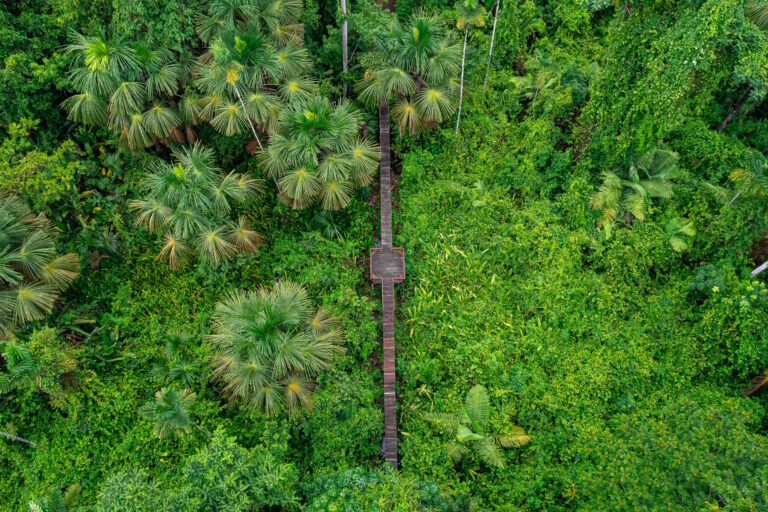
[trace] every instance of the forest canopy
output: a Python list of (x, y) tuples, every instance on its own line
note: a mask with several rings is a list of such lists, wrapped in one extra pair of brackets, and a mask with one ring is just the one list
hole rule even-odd
[[(768, 2), (760, 0), (339, 0), (21, 0), (0, 5), (0, 511), (580, 511), (768, 511)], [(380, 287), (371, 281), (371, 251), (383, 243), (379, 172), (391, 163), (393, 247), (403, 247), (407, 277), (394, 287), (394, 324), (387, 321)], [(397, 468), (385, 462), (384, 330), (395, 329)]]

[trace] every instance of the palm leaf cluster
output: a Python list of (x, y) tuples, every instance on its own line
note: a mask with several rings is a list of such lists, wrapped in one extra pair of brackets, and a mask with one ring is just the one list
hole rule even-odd
[(311, 64), (303, 44), (303, 26), (299, 21), (302, 3), (295, 0), (219, 0), (210, 2), (205, 13), (199, 15), (196, 21), (197, 32), (208, 49), (196, 58), (189, 52), (174, 53), (165, 49), (158, 50), (101, 34), (88, 36), (72, 31), (66, 51), (72, 58), (71, 84), (79, 92), (63, 102), (70, 120), (90, 125), (105, 126), (120, 134), (120, 142), (134, 152), (160, 141), (193, 142), (196, 137), (192, 128), (201, 121), (209, 122), (217, 131), (229, 136), (251, 130), (258, 141), (255, 126), (266, 132), (274, 126), (283, 103), (312, 94), (316, 84), (305, 75)]
[(590, 199), (590, 203), (593, 209), (601, 211), (600, 225), (609, 234), (618, 216), (623, 214), (629, 223), (634, 218), (642, 221), (653, 198), (670, 199), (673, 194), (671, 179), (676, 176), (678, 155), (670, 151), (655, 149), (644, 154), (639, 158), (624, 172), (603, 172), (603, 181), (598, 190)]
[(454, 437), (446, 445), (447, 454), (454, 464), (459, 463), (468, 450), (472, 450), (484, 463), (496, 468), (505, 468), (505, 460), (501, 449), (518, 448), (529, 443), (531, 439), (521, 427), (511, 424), (506, 426), (502, 432), (489, 434), (488, 430), (491, 414), (491, 408), (487, 390), (484, 386), (476, 385), (467, 394), (464, 405), (457, 414), (435, 413), (428, 413), (425, 418), (445, 433)]
[(55, 329), (46, 327), (33, 333), (28, 342), (14, 341), (0, 342), (0, 394), (16, 391), (27, 391), (33, 393), (44, 393), (49, 397), (52, 405), (57, 408), (63, 408), (73, 403), (74, 396), (68, 392), (65, 383), (70, 381), (76, 368), (77, 361), (72, 351), (61, 339)]
[(66, 49), (73, 62), (69, 80), (78, 93), (66, 99), (62, 105), (67, 111), (70, 120), (88, 125), (105, 126), (120, 134), (120, 144), (134, 151), (147, 147), (160, 140), (174, 140), (181, 143), (185, 138), (181, 128), (187, 127), (188, 138), (194, 138), (190, 129), (199, 121), (196, 95), (185, 90), (192, 76), (194, 61), (189, 54), (176, 54), (165, 49), (155, 50), (136, 43), (129, 43), (119, 38), (111, 38), (104, 34), (86, 36), (73, 31), (70, 34), (71, 43)]
[(152, 422), (154, 434), (159, 438), (163, 438), (177, 432), (186, 433), (190, 432), (193, 427), (208, 435), (209, 433), (193, 422), (189, 414), (189, 409), (196, 399), (196, 394), (186, 389), (178, 390), (171, 388), (163, 388), (156, 392), (154, 399), (144, 404), (139, 410), (140, 416)]
[(377, 42), (379, 49), (368, 57), (364, 79), (358, 86), (360, 99), (371, 104), (377, 105), (394, 100), (393, 117), (397, 121), (400, 133), (412, 135), (419, 131), (443, 122), (455, 112), (462, 50), (439, 18), (418, 12), (404, 26), (395, 21), (387, 37)]
[(377, 146), (359, 137), (357, 133), (362, 117), (346, 102), (333, 107), (326, 98), (316, 97), (311, 99), (297, 101), (280, 114), (278, 130), (272, 134), (268, 148), (260, 156), (260, 160), (269, 176), (277, 181), (281, 199), (292, 208), (303, 208), (319, 201), (325, 210), (335, 210), (346, 207), (350, 200), (354, 188), (370, 184), (378, 166), (380, 152)]
[(79, 484), (73, 484), (63, 492), (59, 489), (54, 489), (41, 498), (32, 500), (28, 504), (28, 508), (29, 512), (66, 512), (74, 510), (82, 489)]
[(163, 382), (179, 383), (183, 387), (192, 387), (198, 384), (203, 374), (203, 366), (192, 349), (192, 337), (186, 333), (176, 332), (168, 336), (164, 350), (165, 364), (155, 366), (151, 372), (154, 377)]
[(166, 261), (175, 269), (185, 263), (195, 252), (205, 261), (216, 264), (229, 260), (236, 253), (255, 252), (263, 238), (251, 228), (246, 218), (242, 216), (233, 221), (233, 206), (246, 203), (254, 198), (261, 189), (261, 182), (245, 174), (231, 172), (223, 176), (215, 165), (213, 151), (197, 143), (191, 147), (184, 147), (174, 150), (175, 164), (159, 163), (151, 169), (143, 185), (146, 192), (146, 199), (130, 201), (131, 208), (138, 212), (136, 223), (164, 235), (164, 245), (157, 258)]
[(548, 105), (548, 100), (551, 93), (555, 91), (561, 82), (562, 72), (549, 56), (537, 49), (530, 58), (526, 61), (525, 66), (526, 74), (522, 76), (516, 76), (511, 79), (512, 84), (520, 96), (530, 102), (530, 111), (534, 112), (537, 104)]
[(223, 385), (223, 393), (233, 401), (241, 401), (250, 412), (273, 415), (284, 409), (292, 416), (312, 406), (313, 379), (321, 371), (329, 368), (335, 355), (345, 351), (341, 345), (343, 338), (335, 320), (322, 309), (314, 310), (305, 289), (298, 284), (284, 281), (268, 289), (263, 288), (250, 292), (236, 292), (217, 305), (213, 320), (213, 333), (206, 338), (213, 351), (212, 365), (214, 378)]
[(208, 13), (199, 17), (197, 21), (198, 34), (209, 47), (198, 59), (197, 76), (195, 82), (202, 94), (199, 103), (201, 117), (207, 121), (218, 131), (228, 136), (251, 130), (261, 148), (262, 143), (255, 128), (266, 133), (276, 128), (279, 114), (286, 104), (301, 98), (306, 98), (315, 93), (316, 85), (307, 75), (311, 62), (307, 51), (303, 46), (303, 26), (299, 21), (303, 3), (295, 0), (254, 1), (242, 0), (227, 0), (209, 3)]
[(61, 292), (66, 290), (79, 273), (79, 261), (74, 254), (61, 255), (57, 253), (56, 246), (57, 236), (53, 225), (43, 215), (36, 215), (19, 199), (13, 196), (0, 195), (0, 335), (7, 335), (15, 328), (26, 322), (42, 319), (51, 311)]

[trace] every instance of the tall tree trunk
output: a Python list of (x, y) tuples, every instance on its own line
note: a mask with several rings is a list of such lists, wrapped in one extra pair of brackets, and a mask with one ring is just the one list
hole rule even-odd
[(724, 120), (718, 130), (722, 132), (735, 117), (741, 109), (751, 93), (751, 89), (748, 89), (735, 105), (733, 109), (729, 114)]
[(625, 7), (623, 11), (622, 19), (621, 21), (623, 22), (626, 16), (629, 15), (631, 16), (631, 0), (626, 0), (625, 5)]
[(533, 97), (531, 109), (531, 114), (533, 114), (535, 109), (535, 105), (539, 92), (540, 89), (538, 87), (535, 92), (534, 99)]
[(192, 424), (197, 428), (197, 429), (208, 437), (211, 437), (211, 433), (209, 432), (199, 425), (195, 423)]
[(241, 106), (243, 109), (243, 113), (246, 118), (254, 136), (258, 144), (260, 150), (264, 150), (262, 144), (258, 136), (254, 126), (247, 112), (245, 105), (238, 88), (237, 88), (236, 84), (233, 84), (233, 88), (234, 88), (240, 102)]
[(489, 71), (491, 61), (496, 28), (497, 24), (497, 20), (500, 2), (500, 0), (497, 0), (495, 10), (493, 27), (492, 32), (492, 37), (490, 43), (489, 55), (487, 65), (483, 86), (482, 92), (482, 96), (484, 97)]
[(0, 431), (0, 437), (4, 437), (11, 440), (23, 443), (39, 448), (46, 449), (46, 447), (35, 442), (4, 432)]
[(768, 261), (767, 261), (762, 264), (756, 268), (750, 273), (750, 277), (753, 278), (755, 277), (767, 269), (768, 269)]
[(343, 84), (343, 99), (346, 99), (347, 95), (347, 82), (348, 60), (348, 28), (346, 0), (340, 0), (342, 13), (344, 17), (342, 28), (342, 43), (344, 83)]
[(460, 120), (462, 108), (463, 94), (464, 71), (465, 69), (465, 60), (467, 44), (468, 32), (468, 24), (465, 28), (465, 33), (463, 49), (461, 70), (460, 89), (460, 95), (455, 133), (458, 134)]

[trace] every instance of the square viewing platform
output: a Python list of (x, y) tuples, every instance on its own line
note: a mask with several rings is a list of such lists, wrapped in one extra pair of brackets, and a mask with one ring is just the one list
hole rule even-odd
[(386, 280), (390, 280), (396, 283), (402, 283), (405, 279), (405, 269), (404, 248), (385, 248), (379, 247), (370, 249), (370, 273), (372, 282), (377, 283), (381, 283)]

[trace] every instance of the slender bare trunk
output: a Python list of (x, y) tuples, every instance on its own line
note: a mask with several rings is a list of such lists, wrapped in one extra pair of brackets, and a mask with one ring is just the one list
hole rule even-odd
[[(726, 206), (726, 207), (730, 207), (740, 196), (742, 193), (742, 191), (738, 191), (733, 197), (730, 201)], [(718, 215), (718, 219), (720, 219), (722, 216), (722, 212)]]
[(258, 144), (260, 150), (264, 150), (262, 144), (258, 136), (254, 126), (247, 112), (245, 105), (238, 88), (234, 83), (233, 87), (237, 95), (241, 105), (243, 109), (243, 113), (246, 118), (254, 136)]
[(497, 24), (497, 20), (500, 2), (500, 0), (497, 0), (495, 10), (493, 27), (492, 32), (492, 37), (490, 43), (489, 55), (487, 65), (483, 86), (482, 93), (482, 97), (485, 94), (490, 65), (491, 61), (496, 28)]
[(732, 110), (729, 114), (724, 120), (719, 128), (719, 131), (723, 131), (730, 123), (735, 117), (741, 109), (751, 93), (751, 89), (748, 89), (744, 95), (739, 99)]
[(340, 0), (342, 13), (344, 17), (342, 28), (342, 43), (344, 83), (343, 84), (343, 99), (346, 99), (347, 95), (347, 82), (348, 60), (348, 29), (346, 0)]
[(535, 105), (540, 88), (537, 88), (532, 102), (531, 113), (532, 114), (534, 113)]
[(750, 277), (753, 278), (755, 277), (767, 269), (768, 269), (768, 261), (767, 261), (762, 264), (756, 268), (750, 273)]
[(631, 17), (631, 2), (632, 1), (628, 0), (625, 3), (625, 7), (623, 13), (621, 22), (622, 21), (623, 22), (626, 16), (630, 15)]
[(212, 437), (211, 436), (210, 432), (209, 432), (199, 425), (195, 423), (192, 424), (197, 428), (197, 429), (208, 437)]
[(461, 70), (460, 89), (460, 95), (455, 133), (458, 134), (460, 120), (462, 108), (463, 94), (464, 71), (465, 69), (465, 60), (467, 44), (468, 32), (468, 24), (465, 28), (465, 33), (463, 49)]
[(37, 448), (47, 449), (45, 446), (23, 438), (18, 436), (13, 435), (5, 432), (0, 431), (0, 437), (4, 437), (8, 439), (26, 444), (30, 445)]

